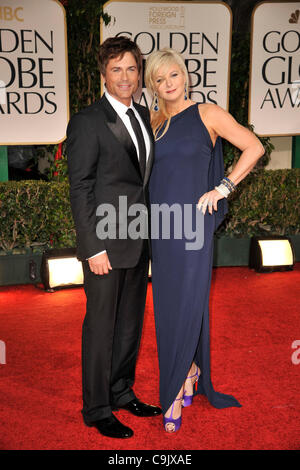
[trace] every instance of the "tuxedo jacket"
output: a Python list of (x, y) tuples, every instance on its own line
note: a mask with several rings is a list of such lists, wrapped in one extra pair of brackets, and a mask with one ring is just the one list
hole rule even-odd
[[(104, 250), (107, 252), (112, 268), (130, 268), (135, 266), (139, 260), (144, 242), (142, 238), (119, 237), (130, 223), (143, 213), (146, 218), (150, 215), (148, 192), (148, 184), (153, 161), (154, 142), (148, 109), (138, 104), (133, 103), (144, 123), (150, 138), (150, 153), (148, 157), (144, 178), (142, 178), (136, 148), (123, 122), (104, 95), (100, 100), (77, 113), (70, 120), (67, 130), (67, 156), (70, 186), (70, 199), (72, 212), (75, 224), (77, 243), (77, 255), (79, 260), (84, 260)], [(119, 196), (126, 196), (126, 202), (129, 209), (132, 204), (140, 204), (149, 209), (145, 211), (128, 216), (124, 220), (124, 211), (121, 211), (123, 218), (120, 218)], [(116, 218), (110, 219), (110, 229), (115, 228), (116, 237), (105, 238), (106, 227), (101, 225), (108, 213), (104, 211), (104, 204), (108, 204), (115, 209)]]

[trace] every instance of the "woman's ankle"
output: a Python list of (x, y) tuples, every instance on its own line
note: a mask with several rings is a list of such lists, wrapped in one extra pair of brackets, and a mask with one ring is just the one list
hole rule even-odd
[[(182, 386), (176, 398), (173, 410), (173, 418), (177, 416), (178, 413), (181, 409), (182, 405), (183, 393), (184, 389), (183, 386)], [(174, 402), (173, 402), (167, 411), (164, 416), (170, 418), (172, 413), (172, 407)], [(180, 412), (180, 414), (179, 417), (181, 414)]]
[(190, 377), (196, 374), (197, 370), (197, 365), (193, 362), (191, 366), (187, 377)]

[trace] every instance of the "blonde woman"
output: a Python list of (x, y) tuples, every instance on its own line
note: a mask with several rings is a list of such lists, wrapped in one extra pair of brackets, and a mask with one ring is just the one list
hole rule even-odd
[[(150, 183), (150, 204), (179, 204), (182, 209), (188, 205), (203, 214), (204, 242), (202, 249), (186, 249), (187, 237), (176, 238), (170, 226), (170, 238), (166, 239), (159, 232), (159, 239), (152, 239), (152, 283), (160, 372), (160, 399), (164, 416), (164, 427), (167, 432), (175, 432), (180, 428), (182, 407), (190, 406), (196, 393), (204, 394), (215, 408), (240, 407), (239, 403), (233, 396), (215, 392), (210, 375), (209, 314), (209, 296), (211, 280), (213, 252), (213, 234), (227, 211), (227, 196), (251, 170), (264, 152), (264, 148), (254, 134), (236, 122), (230, 114), (215, 104), (198, 104), (189, 99), (188, 88), (188, 74), (182, 57), (173, 49), (164, 49), (155, 52), (147, 59), (145, 77), (147, 88), (152, 93), (151, 120), (155, 141), (155, 158)], [(228, 140), (242, 151), (240, 158), (230, 175), (224, 179), (224, 172), (221, 137)], [(198, 391), (194, 390), (198, 381)]]

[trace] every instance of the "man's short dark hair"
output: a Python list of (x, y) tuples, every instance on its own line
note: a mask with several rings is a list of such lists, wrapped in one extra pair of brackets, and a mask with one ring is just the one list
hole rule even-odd
[(101, 75), (105, 76), (106, 69), (108, 62), (112, 59), (119, 57), (122, 59), (125, 53), (130, 52), (135, 58), (137, 65), (139, 73), (141, 69), (141, 61), (142, 57), (141, 52), (138, 46), (132, 41), (128, 38), (124, 36), (119, 36), (115, 37), (107, 38), (100, 46), (99, 53), (100, 69)]

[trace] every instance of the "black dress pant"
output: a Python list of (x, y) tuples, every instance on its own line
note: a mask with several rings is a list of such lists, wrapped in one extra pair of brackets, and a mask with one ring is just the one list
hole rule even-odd
[(83, 262), (84, 282), (84, 287), (87, 299), (87, 307), (82, 330), (82, 370), (83, 404), (82, 414), (85, 422), (89, 423), (110, 416), (113, 408), (124, 405), (136, 397), (131, 388), (134, 382), (136, 362), (142, 330), (148, 279), (148, 250), (144, 249), (137, 267), (125, 269), (114, 269), (107, 275), (96, 275), (90, 271), (88, 262)]

